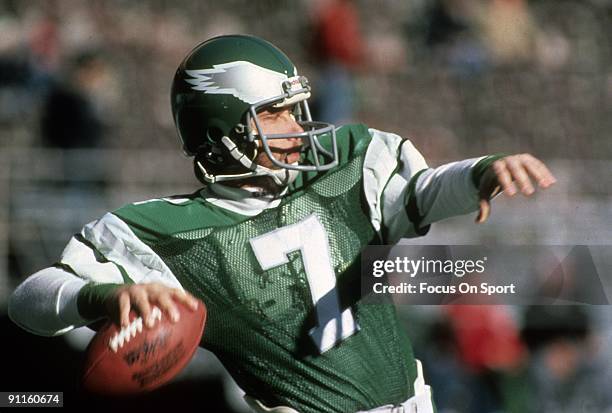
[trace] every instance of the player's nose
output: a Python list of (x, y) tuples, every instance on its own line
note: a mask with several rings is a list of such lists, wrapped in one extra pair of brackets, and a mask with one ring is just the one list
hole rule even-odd
[[(302, 127), (296, 120), (292, 119), (291, 118), (289, 128), (290, 126), (290, 133), (300, 133), (304, 132), (304, 129)], [(293, 139), (300, 139), (298, 138), (290, 138)]]

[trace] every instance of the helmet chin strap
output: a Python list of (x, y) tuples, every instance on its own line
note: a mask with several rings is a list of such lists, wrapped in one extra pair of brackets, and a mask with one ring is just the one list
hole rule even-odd
[(272, 169), (259, 165), (252, 161), (242, 152), (238, 148), (233, 141), (226, 136), (221, 137), (222, 143), (226, 146), (233, 158), (242, 164), (245, 168), (249, 169), (252, 173), (240, 174), (238, 179), (242, 179), (247, 177), (268, 176), (272, 178), (275, 184), (282, 186), (287, 186), (293, 182), (297, 177), (300, 172), (296, 170), (280, 169)]

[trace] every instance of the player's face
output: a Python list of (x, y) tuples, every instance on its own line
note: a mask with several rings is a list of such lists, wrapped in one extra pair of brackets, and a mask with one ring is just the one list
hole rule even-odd
[[(284, 108), (270, 108), (258, 113), (258, 122), (264, 134), (277, 134), (300, 133), (304, 131), (294, 117), (292, 107)], [(274, 157), (279, 161), (290, 164), (297, 162), (300, 157), (300, 152), (302, 145), (302, 138), (288, 138), (286, 139), (270, 139), (267, 141)], [(256, 161), (259, 165), (273, 169), (278, 169), (263, 151), (257, 156)]]

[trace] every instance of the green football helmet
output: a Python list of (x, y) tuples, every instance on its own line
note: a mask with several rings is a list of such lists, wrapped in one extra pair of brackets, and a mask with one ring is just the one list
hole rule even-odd
[[(326, 171), (339, 164), (334, 124), (312, 121), (307, 101), (310, 96), (311, 89), (307, 79), (298, 75), (295, 67), (285, 54), (269, 42), (256, 37), (244, 35), (229, 35), (212, 38), (198, 45), (190, 52), (177, 69), (172, 86), (171, 99), (173, 116), (184, 152), (193, 157), (196, 174), (204, 183), (211, 183), (260, 176), (269, 176), (279, 185), (285, 185), (300, 171)], [(267, 134), (261, 129), (257, 114), (261, 109), (291, 107), (296, 120), (305, 131), (299, 133)], [(275, 159), (268, 143), (271, 139), (301, 138), (303, 154), (310, 150), (308, 163), (302, 161), (290, 164)], [(254, 160), (263, 149), (277, 169), (267, 168), (257, 164)], [(326, 134), (332, 143), (325, 148), (319, 139)]]

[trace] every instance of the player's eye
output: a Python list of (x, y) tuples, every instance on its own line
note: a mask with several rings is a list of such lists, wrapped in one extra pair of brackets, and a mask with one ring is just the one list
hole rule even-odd
[(272, 111), (268, 109), (261, 112), (257, 113), (257, 116), (259, 120), (268, 120), (276, 117), (277, 115), (277, 113)]

